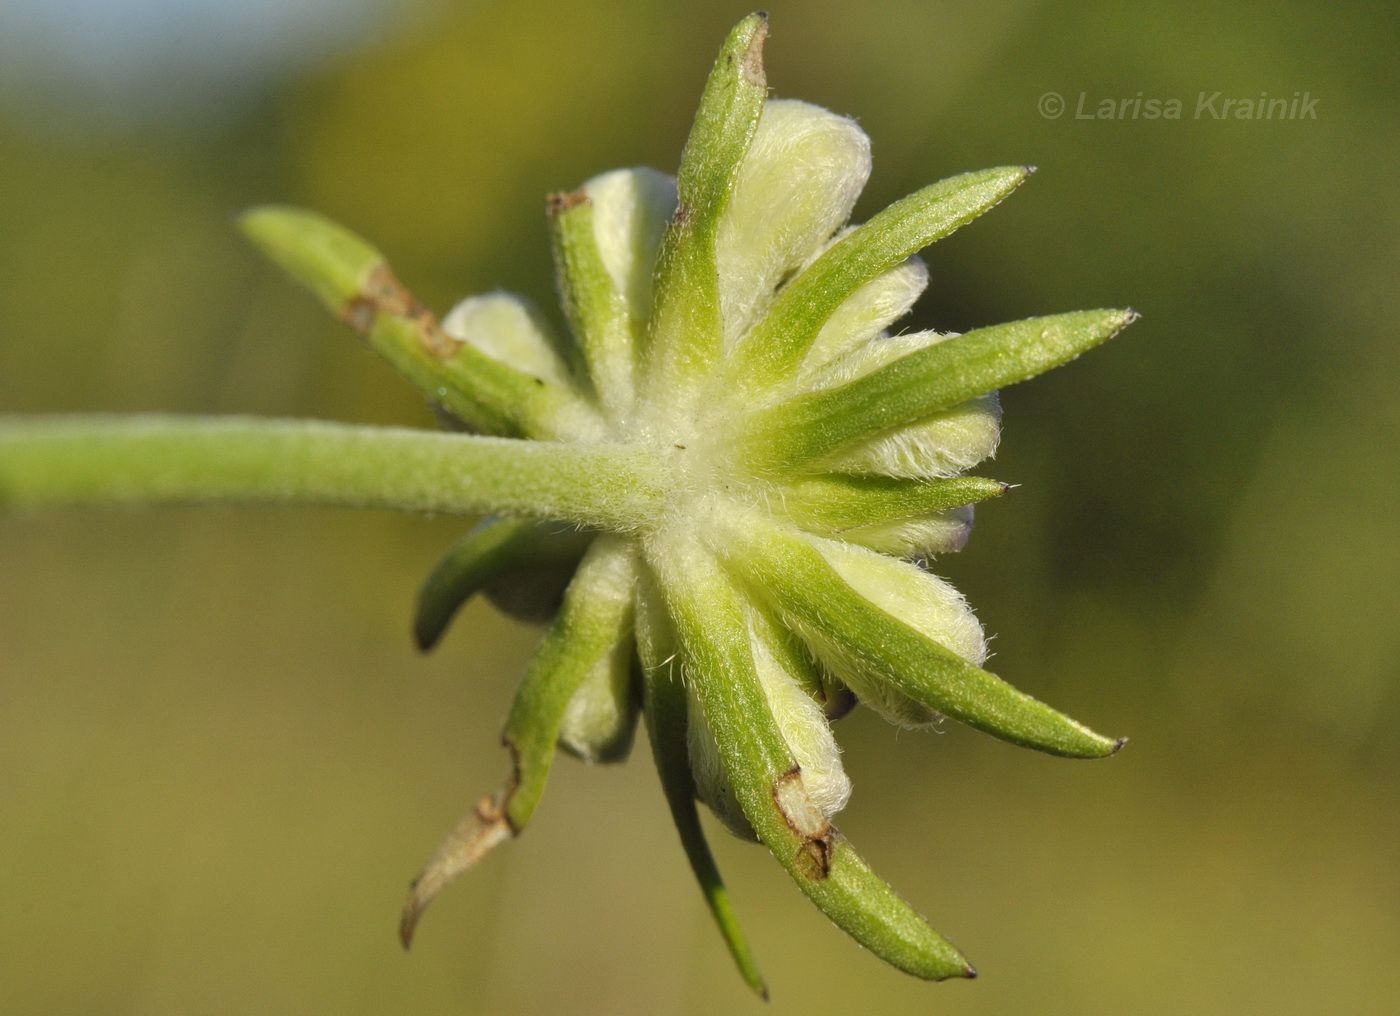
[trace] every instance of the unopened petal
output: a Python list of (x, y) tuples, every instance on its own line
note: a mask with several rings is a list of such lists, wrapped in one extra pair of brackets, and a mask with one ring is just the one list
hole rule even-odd
[(627, 758), (633, 742), (640, 703), (632, 682), (634, 644), (630, 628), (590, 669), (570, 701), (563, 717), (559, 735), (560, 746), (589, 763), (620, 762)]
[(954, 337), (954, 335), (930, 331), (921, 331), (892, 336), (878, 336), (849, 350), (842, 355), (833, 359), (813, 375), (810, 385), (811, 389), (836, 388), (864, 377), (906, 356)]
[(835, 541), (817, 540), (818, 548), (827, 561), (856, 591), (892, 616), (980, 667), (986, 657), (985, 640), (981, 626), (960, 592), (949, 583), (914, 564), (869, 550)]
[(441, 326), (445, 333), (518, 370), (550, 383), (566, 388), (570, 383), (568, 371), (560, 357), (545, 325), (537, 310), (525, 300), (512, 294), (496, 292), (467, 298), (455, 306), (442, 321)]
[(839, 535), (841, 540), (888, 554), (904, 557), (918, 557), (960, 551), (969, 538), (974, 518), (974, 505), (966, 505), (918, 516), (889, 520), (844, 530)]
[[(825, 539), (813, 539), (813, 544), (836, 572), (858, 593), (888, 614), (978, 666), (987, 656), (982, 628), (957, 589), (914, 564), (860, 547)], [(862, 701), (892, 723), (908, 727), (924, 726), (937, 720), (938, 713), (893, 687), (871, 663), (842, 642), (829, 638), (825, 632), (801, 625), (797, 631), (822, 662), (853, 689)]]
[(869, 139), (853, 121), (808, 103), (791, 100), (770, 100), (766, 105), (720, 223), (716, 251), (725, 341), (735, 341), (767, 305), (780, 281), (809, 260), (833, 232), (845, 222), (870, 172)]
[[(771, 622), (751, 611), (749, 621), (754, 667), (770, 712), (797, 766), (805, 797), (828, 819), (845, 807), (852, 788), (841, 764), (840, 751), (823, 708), (812, 696), (790, 667), (805, 668), (807, 679), (819, 680), (809, 661), (799, 655), (795, 646), (779, 646), (780, 633)], [(692, 698), (688, 734), (690, 757), (697, 795), (735, 835), (749, 839), (757, 837), (735, 798), (710, 726), (703, 715), (699, 702)]]
[(687, 729), (687, 746), (697, 796), (734, 836), (756, 842), (758, 837), (739, 804), (731, 782), (726, 775), (716, 740), (699, 702), (692, 691), (690, 695)]
[(885, 330), (907, 314), (927, 286), (928, 272), (923, 260), (916, 255), (909, 258), (863, 285), (839, 306), (819, 332), (807, 355), (805, 370), (809, 372), (873, 341), (877, 341)]
[(755, 665), (773, 716), (800, 770), (801, 781), (808, 796), (827, 819), (845, 807), (851, 792), (851, 784), (841, 764), (840, 751), (823, 711), (759, 640), (755, 640)]
[(879, 475), (910, 479), (934, 479), (954, 476), (967, 470), (994, 454), (999, 443), (1001, 412), (996, 392), (992, 392), (918, 421), (888, 430), (846, 447), (823, 460), (822, 466), (829, 470), (860, 475)]
[(655, 261), (665, 227), (676, 212), (677, 195), (675, 178), (647, 166), (609, 172), (590, 179), (583, 188), (593, 204), (593, 225), (600, 255), (617, 290), (623, 297), (634, 322), (643, 323), (649, 315)]

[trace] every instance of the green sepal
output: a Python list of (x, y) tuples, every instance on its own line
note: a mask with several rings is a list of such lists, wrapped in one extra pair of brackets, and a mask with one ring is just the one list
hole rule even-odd
[(373, 275), (388, 263), (383, 254), (363, 239), (322, 215), (294, 207), (268, 205), (250, 209), (239, 216), (238, 225), (248, 238), (296, 281), (311, 291), (332, 314), (342, 318), (361, 296)]
[(1031, 319), (980, 329), (928, 346), (835, 389), (806, 394), (753, 413), (747, 425), (749, 453), (755, 464), (795, 466), (815, 460), (848, 444), (944, 410), (991, 391), (1027, 379), (1065, 363), (1112, 337), (1138, 317), (1133, 310), (1092, 310)]
[(701, 826), (687, 748), (688, 700), (678, 663), (675, 636), (648, 571), (644, 569), (637, 590), (637, 643), (639, 663), (643, 673), (643, 708), (655, 764), (684, 852), (716, 925), (744, 981), (765, 1001), (769, 994)]
[[(504, 594), (511, 599), (503, 604), (501, 596), (492, 599), (507, 612), (527, 620), (545, 620), (557, 611), (564, 588), (596, 533), (552, 523), (523, 519), (486, 519), (450, 548), (430, 573), (418, 595), (413, 630), (418, 649), (426, 652), (437, 644), (460, 607), (479, 591), (491, 593), (500, 581), (511, 584)], [(513, 591), (522, 580), (540, 589), (544, 595), (527, 604)], [(523, 608), (541, 606), (547, 610), (526, 612)]]
[(837, 474), (815, 474), (779, 482), (769, 504), (805, 529), (830, 534), (857, 527), (925, 515), (934, 512), (964, 506), (1000, 496), (1010, 488), (1007, 484), (986, 478), (969, 476), (930, 481), (921, 481), (879, 476), (860, 476)]
[[(376, 313), (366, 337), (367, 343), (432, 401), (480, 433), (548, 441), (600, 437), (603, 431), (598, 414), (577, 392), (513, 368), (469, 344), (447, 337), (425, 311), (411, 318), (388, 312)], [(424, 341), (428, 334), (440, 335), (440, 340)]]
[(511, 707), (502, 737), (513, 753), (518, 781), (504, 808), (507, 816), (517, 832), (529, 821), (545, 788), (565, 709), (592, 667), (616, 645), (630, 621), (637, 566), (631, 543), (624, 538), (605, 533), (592, 543), (565, 595), (561, 610), (529, 665)]
[(703, 547), (677, 539), (649, 560), (678, 637), (686, 680), (694, 688), (718, 744), (727, 777), (751, 825), (807, 897), (848, 934), (885, 961), (914, 976), (935, 980), (976, 975), (966, 959), (869, 868), (842, 835), (816, 810), (802, 788), (796, 764), (771, 713), (755, 667), (741, 595)]
[(598, 434), (602, 425), (592, 408), (577, 393), (519, 371), (444, 333), (435, 316), (396, 279), (382, 253), (347, 229), (318, 214), (293, 207), (263, 206), (244, 213), (238, 220), (243, 231), (269, 257), (303, 285), (425, 395), (476, 430), (491, 435), (553, 439)]
[(552, 196), (549, 204), (551, 235), (562, 306), (575, 339), (583, 375), (587, 377), (600, 402), (616, 415), (631, 406), (634, 362), (633, 334), (625, 298), (617, 289), (598, 248), (592, 202), (585, 190)]
[(657, 392), (663, 399), (673, 399), (677, 379), (697, 377), (713, 365), (719, 354), (722, 334), (716, 248), (719, 224), (762, 113), (768, 89), (761, 55), (768, 30), (766, 13), (752, 14), (735, 26), (723, 45), (704, 89), (695, 120), (683, 152), (677, 179), (679, 205), (663, 237), (657, 263), (655, 293), (644, 358), (645, 390)]
[(570, 586), (560, 612), (531, 661), (514, 698), (501, 738), (512, 756), (512, 773), (501, 790), (485, 797), (448, 835), (413, 885), (401, 919), (400, 936), (406, 948), (425, 909), (449, 884), (476, 864), (493, 847), (518, 835), (528, 824), (542, 796), (551, 769), (565, 712), (575, 692), (591, 670), (615, 645), (630, 619), (638, 563), (630, 541), (606, 534), (593, 542)]
[(753, 387), (769, 384), (789, 375), (803, 359), (828, 319), (858, 289), (895, 265), (988, 211), (1027, 179), (1031, 170), (1020, 166), (996, 168), (959, 175), (924, 188), (888, 207), (835, 243), (780, 291), (771, 307), (744, 338), (732, 357), (727, 373), (733, 381)]
[(977, 666), (896, 618), (852, 588), (807, 538), (749, 518), (744, 524), (729, 526), (730, 541), (724, 545), (725, 564), (771, 602), (796, 631), (816, 631), (844, 646), (881, 681), (921, 705), (1007, 741), (1062, 757), (1099, 758), (1114, 754), (1124, 742), (1103, 737)]

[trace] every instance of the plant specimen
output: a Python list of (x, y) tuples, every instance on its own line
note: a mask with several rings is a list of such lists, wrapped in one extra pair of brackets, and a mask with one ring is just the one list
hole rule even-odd
[(996, 390), (1068, 361), (1133, 321), (1131, 310), (1075, 312), (953, 334), (890, 332), (928, 282), (918, 251), (997, 204), (1029, 176), (1024, 166), (969, 173), (928, 186), (853, 228), (845, 223), (870, 170), (869, 141), (853, 121), (803, 102), (768, 99), (762, 56), (767, 20), (759, 13), (733, 28), (708, 79), (676, 179), (647, 168), (612, 171), (548, 202), (567, 336), (558, 336), (526, 302), (501, 293), (467, 299), (440, 321), (410, 295), (372, 246), (313, 213), (271, 206), (244, 215), (243, 230), (439, 407), (446, 432), (238, 418), (92, 417), (0, 421), (0, 505), (239, 502), (339, 505), (489, 516), (444, 556), (420, 594), (415, 637), (430, 649), (467, 598), (484, 592), (505, 609), (549, 622), (505, 723), (510, 775), (452, 831), (415, 884), (401, 922), (406, 945), (427, 903), (492, 847), (522, 832), (539, 804), (557, 748), (597, 763), (626, 758), (641, 717), (686, 856), (747, 983), (765, 990), (701, 831), (697, 799), (736, 835), (763, 842), (809, 898), (853, 938), (898, 968), (928, 979), (974, 975), (969, 963), (869, 869), (831, 822), (850, 794), (830, 725), (859, 700), (898, 725), (919, 726), (945, 715), (1014, 743), (1065, 757), (1106, 757), (1122, 743), (1096, 734), (985, 671), (983, 631), (958, 592), (923, 567), (930, 555), (959, 549), (969, 534), (973, 503), (1004, 493), (1005, 484), (965, 473), (994, 451), (1000, 430)]

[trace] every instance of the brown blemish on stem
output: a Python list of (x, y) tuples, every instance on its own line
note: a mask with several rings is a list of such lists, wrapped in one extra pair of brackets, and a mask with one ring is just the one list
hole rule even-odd
[(386, 264), (381, 263), (371, 270), (358, 293), (342, 308), (339, 317), (362, 336), (368, 337), (381, 314), (408, 322), (416, 328), (420, 344), (426, 352), (439, 359), (448, 359), (463, 343), (445, 334), (433, 313), (403, 286)]
[(808, 880), (817, 881), (826, 879), (829, 875), (836, 844), (836, 831), (808, 794), (802, 782), (800, 767), (795, 767), (773, 784), (773, 799), (788, 826), (802, 841), (795, 858), (798, 869)]

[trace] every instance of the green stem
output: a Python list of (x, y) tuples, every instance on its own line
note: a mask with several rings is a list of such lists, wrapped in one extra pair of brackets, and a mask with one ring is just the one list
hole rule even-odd
[(565, 444), (309, 421), (154, 416), (90, 416), (0, 420), (0, 509), (60, 505), (231, 503), (340, 506), (470, 515), (488, 513), (558, 519), (596, 528), (630, 530), (648, 516), (659, 489), (653, 462), (645, 453), (623, 446)]

